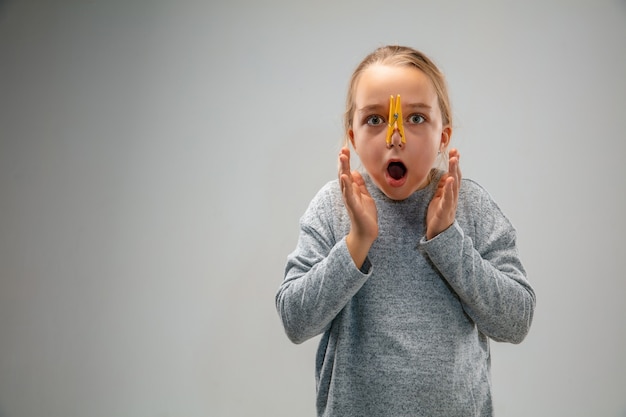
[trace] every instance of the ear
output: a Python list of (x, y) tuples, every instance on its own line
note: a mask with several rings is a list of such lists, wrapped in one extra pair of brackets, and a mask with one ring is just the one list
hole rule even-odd
[(441, 138), (440, 145), (442, 149), (443, 149), (447, 148), (450, 142), (451, 137), (452, 133), (452, 129), (449, 125), (444, 127), (441, 134)]
[(354, 131), (351, 129), (349, 129), (348, 132), (348, 136), (351, 144), (355, 151), (356, 151), (356, 149), (354, 137)]

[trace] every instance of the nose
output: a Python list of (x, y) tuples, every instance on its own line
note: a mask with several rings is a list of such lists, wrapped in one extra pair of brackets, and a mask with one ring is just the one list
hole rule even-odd
[(402, 135), (399, 128), (396, 123), (395, 125), (394, 123), (393, 130), (391, 136), (391, 140), (387, 147), (390, 149), (391, 148), (396, 146), (400, 148), (403, 148), (404, 141), (403, 140)]
[(397, 146), (401, 149), (406, 140), (404, 136), (402, 109), (400, 99), (400, 95), (398, 94), (395, 99), (395, 105), (394, 102), (394, 96), (390, 96), (389, 113), (388, 125), (386, 141), (388, 150), (389, 148)]

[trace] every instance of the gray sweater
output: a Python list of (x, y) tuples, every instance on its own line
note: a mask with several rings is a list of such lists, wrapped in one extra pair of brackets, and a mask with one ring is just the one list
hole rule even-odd
[(295, 251), (288, 256), (284, 280), (276, 295), (276, 305), (288, 337), (296, 344), (322, 333), (316, 358), (317, 410), (319, 416), (446, 416), (492, 416), (489, 339), (520, 343), (529, 331), (535, 305), (535, 294), (525, 277), (525, 272), (518, 255), (515, 229), (483, 188), (471, 180), (462, 179), (455, 223), (432, 240), (425, 240), (426, 211), (441, 173), (430, 184), (401, 202), (389, 199), (365, 176), (368, 188), (377, 205), (379, 233), (362, 268), (357, 268), (347, 250), (345, 239), (351, 225), (336, 179), (325, 185), (314, 198), (300, 221), (300, 235)]

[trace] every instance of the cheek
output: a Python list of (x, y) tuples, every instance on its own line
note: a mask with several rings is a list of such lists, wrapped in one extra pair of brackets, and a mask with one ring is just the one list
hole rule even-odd
[(386, 131), (372, 131), (372, 129), (362, 128), (358, 129), (354, 129), (353, 134), (353, 143), (357, 149), (362, 148), (359, 150), (366, 151), (371, 151), (371, 148), (376, 148), (381, 145), (384, 146), (386, 142), (385, 141)]
[(438, 142), (429, 138), (428, 140), (421, 141), (420, 144), (412, 148), (411, 152), (414, 156), (418, 162), (418, 166), (426, 166), (430, 167), (434, 162), (436, 160), (439, 148)]
[(419, 140), (421, 148), (425, 151), (430, 151), (431, 149), (438, 150), (440, 145), (441, 139), (441, 131), (434, 128), (425, 126), (416, 136), (420, 138)]
[(427, 149), (422, 149), (422, 151), (416, 156), (417, 158), (417, 166), (424, 168), (422, 169), (430, 168), (436, 158), (436, 151), (434, 152), (433, 153), (431, 149), (425, 150)]
[(372, 148), (373, 148), (371, 144), (361, 142), (356, 146), (358, 146), (355, 150), (360, 160), (364, 163), (366, 163), (374, 158), (375, 153)]

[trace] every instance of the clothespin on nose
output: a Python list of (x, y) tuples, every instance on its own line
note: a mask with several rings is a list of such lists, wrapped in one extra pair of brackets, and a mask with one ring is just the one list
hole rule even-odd
[(399, 93), (396, 97), (394, 104), (394, 95), (390, 96), (389, 114), (388, 123), (388, 127), (386, 141), (388, 147), (392, 146), (392, 136), (396, 128), (397, 128), (401, 137), (401, 142), (402, 144), (406, 143), (405, 133), (403, 126), (403, 118), (402, 114), (400, 97)]

